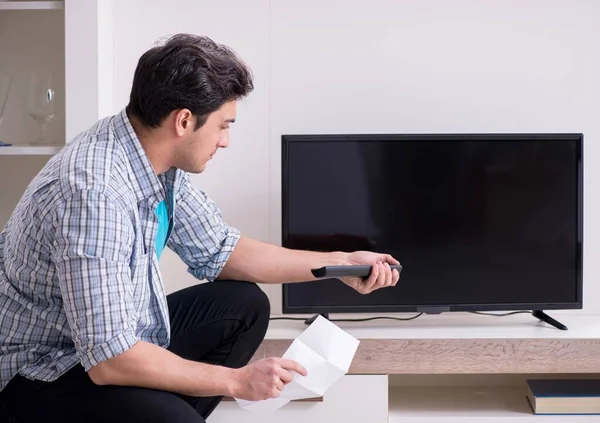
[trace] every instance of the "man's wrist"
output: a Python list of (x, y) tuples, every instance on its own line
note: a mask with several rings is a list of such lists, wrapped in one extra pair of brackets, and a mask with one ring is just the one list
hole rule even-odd
[(350, 253), (342, 252), (337, 251), (339, 252), (334, 252), (328, 253), (328, 255), (326, 259), (326, 266), (332, 266), (345, 265), (349, 263), (349, 259)]
[(223, 383), (223, 387), (224, 395), (235, 398), (237, 396), (240, 389), (240, 382), (238, 373), (239, 373), (238, 369), (223, 367), (222, 368), (223, 373), (220, 378)]
[(209, 396), (224, 396), (235, 397), (239, 391), (240, 381), (236, 369), (218, 365), (199, 362), (188, 361), (191, 365), (191, 374), (197, 376), (192, 376), (195, 384), (191, 395), (200, 397)]

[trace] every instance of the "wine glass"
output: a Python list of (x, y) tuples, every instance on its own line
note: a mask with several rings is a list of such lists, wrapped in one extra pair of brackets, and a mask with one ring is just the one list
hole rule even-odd
[(12, 77), (7, 75), (0, 77), (0, 126), (1, 126), (4, 118), (4, 114), (6, 106), (8, 95), (11, 87), (12, 81)]
[(55, 117), (55, 95), (51, 81), (51, 76), (45, 73), (37, 74), (31, 74), (29, 97), (29, 115), (40, 125), (40, 135), (35, 144), (42, 145), (48, 144), (47, 133), (47, 129), (48, 123)]

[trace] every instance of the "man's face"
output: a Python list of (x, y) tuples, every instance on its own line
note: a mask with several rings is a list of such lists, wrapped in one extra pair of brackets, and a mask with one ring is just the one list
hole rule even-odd
[(229, 144), (229, 125), (235, 121), (237, 104), (235, 100), (226, 103), (219, 109), (209, 115), (205, 123), (198, 130), (194, 131), (195, 125), (195, 121), (185, 129), (185, 134), (176, 149), (175, 154), (175, 167), (190, 173), (200, 173), (204, 171), (209, 160), (211, 160), (219, 148), (226, 148)]

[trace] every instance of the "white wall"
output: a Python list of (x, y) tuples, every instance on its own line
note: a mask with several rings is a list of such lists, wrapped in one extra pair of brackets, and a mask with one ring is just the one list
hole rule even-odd
[[(132, 76), (138, 56), (158, 38), (178, 31), (205, 34), (234, 48), (253, 68), (257, 90), (241, 106), (229, 149), (220, 153), (205, 173), (193, 179), (219, 203), (227, 219), (249, 236), (280, 243), (280, 136), (284, 133), (406, 133), (433, 132), (585, 132), (585, 218), (584, 283), (585, 313), (600, 313), (600, 262), (595, 259), (600, 247), (600, 199), (595, 186), (600, 180), (600, 25), (600, 2), (593, 0), (499, 0), (483, 2), (475, 0), (365, 1), (282, 0), (174, 1), (121, 0), (114, 5), (114, 111), (126, 105)], [(167, 254), (161, 262), (169, 292), (195, 282), (175, 256)], [(267, 287), (275, 313), (280, 312), (280, 286)]]

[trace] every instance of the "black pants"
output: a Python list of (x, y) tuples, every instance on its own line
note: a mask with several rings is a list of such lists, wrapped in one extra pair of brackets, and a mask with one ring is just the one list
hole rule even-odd
[[(85, 423), (89, 422), (108, 423), (124, 422), (131, 423), (146, 422), (203, 423), (223, 397), (189, 397), (172, 393), (142, 388), (111, 386), (96, 386), (82, 368), (78, 365), (54, 382), (31, 381), (21, 376), (16, 376), (0, 394), (0, 403), (4, 404), (9, 414), (2, 422), (43, 423)], [(241, 367), (248, 363), (263, 339), (268, 325), (270, 311), (268, 299), (261, 289), (254, 284), (243, 282), (217, 281), (191, 287), (168, 295), (171, 325), (171, 344), (168, 350), (187, 359), (235, 368)]]

